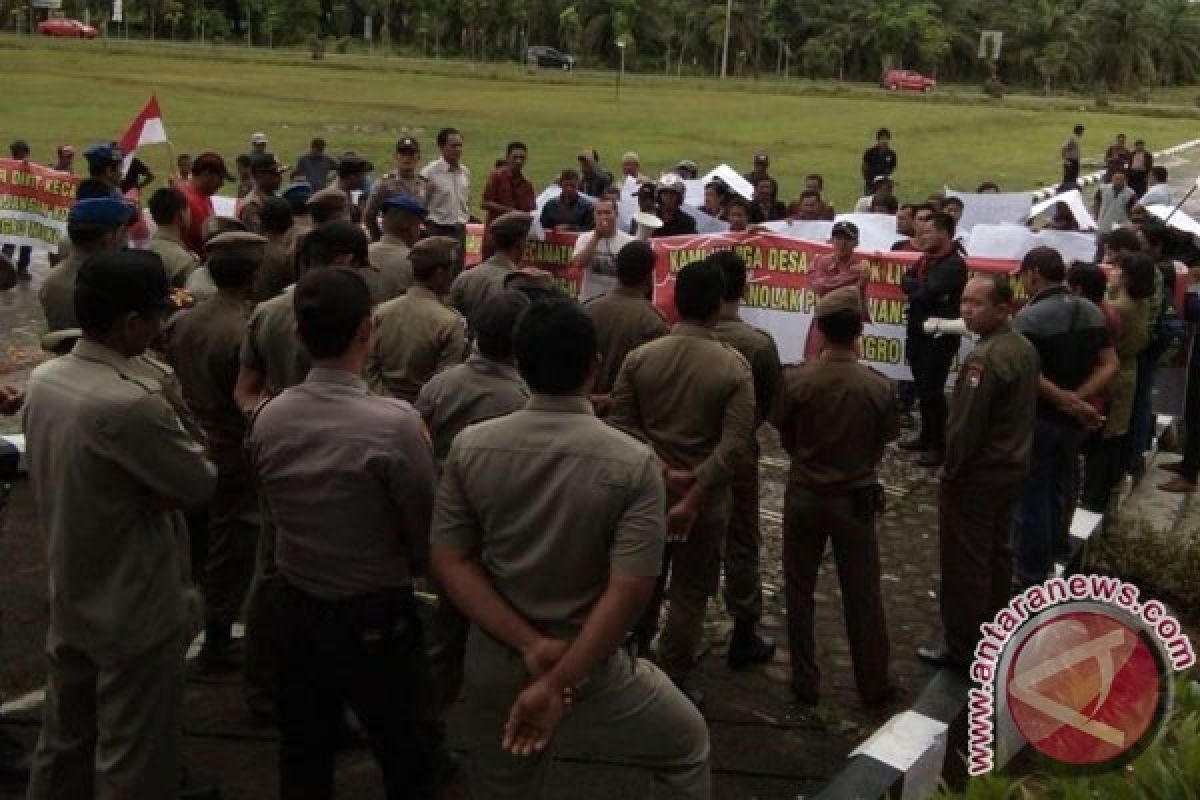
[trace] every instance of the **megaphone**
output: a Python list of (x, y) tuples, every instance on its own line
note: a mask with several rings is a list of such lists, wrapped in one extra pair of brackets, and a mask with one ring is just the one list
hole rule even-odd
[(636, 238), (644, 241), (649, 239), (652, 235), (654, 231), (662, 227), (664, 223), (661, 219), (654, 215), (647, 212), (639, 212), (634, 215), (634, 220), (636, 224)]

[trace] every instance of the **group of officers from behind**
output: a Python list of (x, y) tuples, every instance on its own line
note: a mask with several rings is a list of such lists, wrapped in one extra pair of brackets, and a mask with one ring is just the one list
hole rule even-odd
[[(893, 702), (875, 520), (885, 504), (876, 469), (898, 428), (892, 383), (858, 361), (864, 311), (858, 286), (828, 291), (815, 307), (825, 349), (814, 361), (784, 372), (772, 338), (738, 318), (747, 266), (732, 252), (718, 252), (676, 274), (674, 327), (650, 303), (655, 257), (646, 242), (627, 242), (616, 255), (617, 287), (582, 305), (562, 296), (546, 273), (520, 269), (531, 221), (527, 214), (503, 214), (491, 226), (496, 255), (456, 277), (459, 244), (452, 236), (403, 241), (402, 293), (381, 302), (366, 264), (364, 234), (337, 218), (306, 231), (295, 284), (252, 304), (266, 243), (253, 233), (222, 233), (208, 239), (205, 267), (216, 291), (192, 308), (174, 312), (169, 275), (159, 254), (118, 248), (128, 216), (112, 198), (77, 203), (69, 226), (74, 255), (46, 306), (82, 335), (70, 352), (34, 371), (25, 408), (31, 481), (48, 539), (51, 607), (48, 696), (28, 796), (172, 796), (180, 775), (185, 646), (202, 589), (206, 639), (197, 670), (220, 673), (238, 665), (229, 627), (243, 612), (248, 628), (243, 661), (251, 710), (279, 721), (282, 797), (331, 797), (341, 709), (353, 709), (380, 765), (389, 797), (435, 797), (448, 768), (440, 722), (447, 706), (465, 692), (471, 780), (478, 797), (528, 797), (543, 793), (552, 752), (568, 742), (594, 755), (646, 766), (667, 796), (710, 797), (709, 746), (699, 665), (705, 607), (725, 574), (725, 605), (735, 621), (726, 660), (735, 670), (772, 660), (776, 644), (762, 635), (756, 430), (770, 420), (791, 458), (784, 517), (784, 560), (793, 694), (807, 708), (820, 700), (813, 617), (816, 577), (827, 539), (834, 546), (859, 695), (869, 708)], [(962, 291), (962, 317), (981, 340), (960, 371), (947, 420), (941, 505), (943, 606), (947, 647), (931, 656), (958, 664), (985, 620), (1009, 597), (1013, 492), (1028, 468), (1039, 387), (1038, 351), (1009, 324), (1014, 299), (1007, 276), (972, 278)], [(1056, 266), (1042, 254), (1025, 262), (1030, 287), (1051, 296)], [(427, 579), (440, 601), (426, 630), (414, 588)], [(398, 199), (385, 201), (384, 232), (418, 211)]]

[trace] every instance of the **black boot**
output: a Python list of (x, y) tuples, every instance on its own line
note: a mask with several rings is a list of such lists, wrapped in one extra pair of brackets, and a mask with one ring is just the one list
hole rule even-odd
[(736, 622), (730, 642), (727, 654), (728, 665), (733, 669), (741, 669), (756, 664), (769, 662), (773, 657), (776, 651), (776, 643), (774, 639), (760, 636), (757, 632), (753, 623)]
[(31, 755), (25, 747), (17, 740), (0, 729), (0, 785), (12, 786), (25, 784), (29, 778)]

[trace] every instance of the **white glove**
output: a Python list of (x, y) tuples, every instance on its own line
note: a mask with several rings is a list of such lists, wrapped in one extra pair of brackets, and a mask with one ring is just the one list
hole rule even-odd
[(967, 335), (969, 332), (963, 320), (961, 319), (948, 319), (932, 317), (926, 319), (923, 324), (923, 329), (925, 333), (935, 336), (948, 335)]

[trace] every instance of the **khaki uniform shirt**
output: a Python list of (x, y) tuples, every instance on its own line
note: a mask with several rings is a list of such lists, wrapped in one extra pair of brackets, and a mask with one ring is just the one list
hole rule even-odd
[(892, 381), (858, 362), (854, 356), (834, 351), (825, 351), (818, 360), (787, 370), (782, 394), (772, 421), (780, 433), (782, 444), (791, 457), (790, 481), (806, 488), (833, 492), (866, 486), (875, 481), (877, 468), (887, 443), (898, 436), (898, 422)]
[(279, 295), (256, 306), (251, 315), (241, 349), (240, 358), (241, 364), (265, 376), (266, 389), (269, 394), (276, 394), (303, 381), (309, 370), (311, 362), (307, 353), (295, 336), (295, 317), (292, 293), (290, 288)]
[(467, 352), (466, 327), (461, 315), (443, 304), (436, 294), (422, 286), (413, 286), (407, 293), (383, 304), (375, 310), (375, 334), (366, 366), (366, 374), (373, 389), (413, 403), (424, 384), (437, 373), (462, 362)]
[(252, 422), (246, 446), (258, 480), (266, 535), (274, 536), (277, 566), (286, 581), (303, 591), (320, 598), (341, 599), (409, 585), (413, 576), (423, 571), (427, 558), (429, 527), (435, 490), (435, 467), (421, 419), (407, 403), (370, 394), (360, 377), (338, 370), (313, 368), (305, 381), (266, 403)]
[(650, 443), (661, 459), (670, 467), (693, 470), (700, 486), (729, 484), (738, 466), (747, 461), (754, 422), (754, 389), (751, 371), (744, 358), (731, 347), (716, 340), (709, 328), (685, 322), (675, 325), (670, 334), (635, 349), (627, 355), (613, 390), (610, 423)]
[(256, 187), (238, 202), (237, 218), (246, 226), (247, 231), (257, 234), (261, 234), (262, 225), (261, 218), (263, 206), (270, 195), (265, 194)]
[(30, 377), (24, 423), (31, 485), (47, 542), (50, 621), (47, 648), (65, 645), (80, 649), (101, 666), (122, 662), (181, 634), (184, 617), (182, 558), (178, 508), (198, 507), (207, 501), (215, 485), (215, 467), (205, 458), (203, 446), (188, 434), (146, 365), (88, 340), (80, 340), (71, 353), (39, 366)]
[(469, 221), (469, 196), (470, 170), (461, 162), (457, 168), (452, 168), (444, 158), (440, 158), (425, 167), (420, 174), (426, 181), (426, 207), (428, 211), (428, 222), (439, 226), (464, 225)]
[(186, 284), (187, 278), (201, 263), (199, 257), (194, 253), (171, 231), (159, 228), (151, 235), (147, 249), (158, 254), (162, 260), (171, 285), (176, 288), (183, 288)]
[(77, 276), (80, 268), (90, 254), (73, 247), (67, 257), (51, 268), (42, 284), (38, 294), (46, 320), (48, 332), (52, 332), (79, 327), (74, 305), (74, 293)]
[(401, 178), (395, 171), (384, 175), (372, 188), (367, 197), (363, 207), (363, 220), (372, 236), (377, 239), (382, 235), (379, 219), (382, 212), (382, 206), (385, 201), (396, 196), (407, 196), (425, 205), (428, 181), (420, 174), (416, 174), (410, 179)]
[(463, 363), (437, 374), (422, 387), (415, 401), (415, 407), (425, 421), (432, 435), (435, 457), (440, 465), (449, 452), (452, 441), (467, 426), (480, 421), (504, 415), (524, 407), (531, 395), (514, 366), (494, 361), (476, 352)]
[(473, 323), (475, 317), (485, 301), (493, 295), (504, 290), (504, 281), (508, 274), (517, 268), (505, 255), (497, 254), (482, 263), (459, 274), (454, 280), (449, 291), (448, 304), (460, 311), (469, 323)]
[(586, 302), (583, 307), (595, 325), (598, 339), (598, 348), (602, 358), (601, 370), (596, 382), (595, 392), (599, 394), (610, 393), (627, 354), (643, 344), (669, 333), (669, 327), (661, 313), (637, 289), (618, 287)]
[(949, 406), (943, 478), (950, 481), (975, 479), (1009, 484), (1022, 478), (1028, 468), (1032, 446), (1040, 371), (1040, 361), (1036, 350), (1025, 337), (1013, 330), (1009, 322), (981, 339), (962, 363)]
[(525, 409), (468, 427), (455, 439), (445, 465), (439, 489), (431, 537), (432, 543), (460, 551), (479, 552), (479, 559), (501, 596), (522, 616), (547, 633), (562, 635), (581, 627), (612, 575), (656, 576), (661, 569), (664, 540), (665, 494), (658, 463), (649, 448), (596, 419), (585, 397), (534, 395)]
[(756, 427), (764, 422), (772, 409), (782, 381), (782, 367), (775, 342), (769, 334), (746, 323), (735, 315), (721, 319), (713, 330), (714, 336), (719, 340), (733, 347), (744, 357), (751, 368), (754, 380), (756, 407), (755, 419)]
[(233, 394), (240, 364), (239, 355), (251, 310), (249, 304), (221, 293), (189, 309), (178, 312), (168, 322), (164, 335), (166, 357), (179, 379), (186, 402), (208, 434), (214, 456), (236, 455), (240, 452), (246, 426), (245, 417), (234, 401)]
[(381, 296), (376, 302), (385, 302), (405, 292), (413, 284), (413, 272), (409, 256), (410, 248), (403, 240), (385, 232), (380, 240), (371, 244), (369, 250), (369, 263), (380, 272), (379, 285)]
[(293, 283), (295, 279), (291, 231), (282, 238), (269, 237), (264, 249), (264, 257), (256, 276), (252, 294), (255, 302), (262, 302), (276, 296)]

